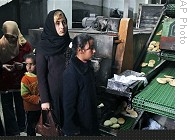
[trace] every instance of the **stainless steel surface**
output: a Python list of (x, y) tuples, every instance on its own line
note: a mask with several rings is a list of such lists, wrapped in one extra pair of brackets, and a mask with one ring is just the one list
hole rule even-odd
[(85, 17), (82, 21), (82, 26), (88, 29), (91, 28), (96, 31), (111, 32), (118, 32), (119, 28), (120, 20), (120, 18), (106, 18), (102, 16), (89, 15), (91, 16), (89, 17)]
[(105, 33), (99, 31), (93, 30), (88, 31), (90, 30), (71, 29), (73, 30), (69, 30), (70, 37), (73, 38), (77, 35), (81, 34), (82, 33), (87, 33), (93, 37), (95, 38), (95, 48), (96, 50), (95, 57), (106, 58), (112, 59), (113, 57), (113, 53), (112, 55), (113, 48), (114, 38), (116, 38), (116, 36), (112, 36), (108, 35)]

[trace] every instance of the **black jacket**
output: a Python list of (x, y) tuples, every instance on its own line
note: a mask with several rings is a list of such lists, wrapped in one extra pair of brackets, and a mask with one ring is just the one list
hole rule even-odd
[(97, 135), (98, 131), (97, 109), (97, 101), (95, 83), (94, 74), (93, 69), (90, 64), (90, 60), (88, 63), (84, 63), (81, 61), (76, 57), (72, 57), (71, 59), (71, 63), (70, 64), (64, 72), (63, 77), (63, 96), (64, 118), (64, 123), (63, 130), (66, 135), (75, 135), (80, 133), (80, 135)]

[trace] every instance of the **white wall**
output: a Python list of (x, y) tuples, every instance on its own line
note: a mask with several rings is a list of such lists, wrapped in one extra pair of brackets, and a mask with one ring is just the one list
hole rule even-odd
[(137, 13), (138, 11), (139, 5), (140, 3), (144, 4), (148, 4), (148, 0), (103, 0), (103, 3), (104, 7), (113, 8), (113, 9), (118, 8), (118, 10), (124, 11), (125, 10), (124, 7), (124, 2), (127, 1), (129, 5), (128, 9), (129, 8), (131, 8), (135, 11), (132, 12)]
[(119, 10), (123, 11), (124, 7), (124, 0), (103, 0), (103, 3), (104, 7), (111, 8), (115, 9), (116, 8)]
[[(109, 8), (115, 9), (116, 7), (119, 10), (124, 11), (124, 2), (127, 1), (128, 1), (129, 5), (128, 9), (129, 8), (133, 9), (133, 13), (138, 13), (139, 4), (141, 3), (144, 4), (148, 4), (148, 1), (150, 0), (47, 0), (47, 12), (51, 11), (51, 10), (59, 8), (63, 10), (68, 20), (68, 26), (70, 30), (72, 27), (72, 1), (77, 1), (82, 2), (86, 4), (93, 5), (101, 6), (103, 2), (103, 6)], [(1, 1), (3, 0), (0, 0)]]
[(130, 0), (132, 6), (133, 4), (134, 8), (134, 12), (137, 13), (138, 13), (139, 4), (149, 4), (149, 0)]
[(72, 0), (48, 0), (47, 3), (47, 10), (48, 14), (51, 10), (58, 9), (64, 10), (63, 11), (65, 14), (67, 18), (68, 22), (68, 28), (71, 29), (72, 27)]
[(103, 0), (73, 0), (71, 1), (76, 1), (83, 2), (85, 4), (94, 5), (101, 6), (102, 5), (102, 1), (105, 1)]

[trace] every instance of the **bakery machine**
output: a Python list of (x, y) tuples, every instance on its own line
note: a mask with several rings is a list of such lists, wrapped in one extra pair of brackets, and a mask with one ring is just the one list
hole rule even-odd
[[(175, 8), (175, 4), (170, 4), (166, 3), (163, 7), (157, 22), (152, 31), (140, 54), (136, 60), (133, 69), (126, 69), (117, 74), (120, 76), (135, 76), (138, 78), (146, 78), (142, 80), (137, 79), (130, 83), (122, 83), (114, 81), (113, 78), (109, 79), (105, 91), (106, 97), (110, 99), (109, 104), (112, 107), (108, 110), (101, 116), (100, 129), (103, 132), (107, 135), (112, 135), (117, 136), (118, 132), (123, 131), (134, 129), (138, 129), (141, 130), (147, 123), (148, 117), (152, 117), (161, 125), (159, 129), (174, 129), (175, 125), (175, 71)], [(112, 119), (113, 117), (118, 118), (124, 118), (126, 122), (119, 127), (113, 129), (111, 126), (107, 125), (107, 121)], [(158, 83), (157, 79), (162, 78), (168, 79), (165, 83)], [(108, 100), (104, 99), (103, 103)], [(152, 27), (153, 25), (151, 21)], [(147, 83), (145, 82), (147, 79)], [(100, 111), (104, 111), (103, 109)]]
[[(143, 72), (148, 81), (148, 85), (139, 89), (138, 90), (138, 94), (133, 97), (132, 102), (132, 107), (137, 108), (149, 113), (166, 129), (175, 129), (175, 2), (171, 3), (168, 3), (165, 5), (157, 24), (150, 36), (140, 56), (139, 55), (139, 60), (135, 63), (134, 70), (136, 71)], [(165, 123), (159, 120), (161, 118), (165, 118)], [(167, 81), (162, 82), (158, 81), (163, 78)], [(150, 65), (153, 60), (154, 63)], [(169, 122), (167, 125), (167, 121)]]

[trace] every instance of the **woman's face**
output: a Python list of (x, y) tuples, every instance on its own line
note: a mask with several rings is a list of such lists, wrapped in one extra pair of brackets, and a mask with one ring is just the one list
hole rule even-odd
[(64, 17), (57, 19), (58, 18), (54, 18), (54, 22), (56, 30), (59, 36), (62, 36), (66, 34), (67, 30), (67, 25), (65, 17)]
[(17, 37), (14, 36), (9, 34), (6, 34), (4, 35), (7, 40), (10, 44), (14, 44), (17, 43)]

